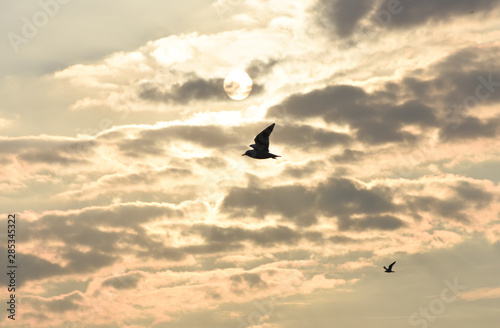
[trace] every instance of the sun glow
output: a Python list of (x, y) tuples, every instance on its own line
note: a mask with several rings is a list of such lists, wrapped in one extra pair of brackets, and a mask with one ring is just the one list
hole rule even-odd
[(238, 100), (242, 100), (248, 97), (252, 91), (253, 83), (250, 77), (245, 71), (241, 70), (234, 70), (227, 75), (224, 81), (224, 89), (226, 93), (231, 99)]

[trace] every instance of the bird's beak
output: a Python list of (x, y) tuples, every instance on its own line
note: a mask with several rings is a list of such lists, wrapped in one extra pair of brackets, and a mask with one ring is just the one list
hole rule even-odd
[(245, 156), (247, 154), (242, 154), (242, 156)]

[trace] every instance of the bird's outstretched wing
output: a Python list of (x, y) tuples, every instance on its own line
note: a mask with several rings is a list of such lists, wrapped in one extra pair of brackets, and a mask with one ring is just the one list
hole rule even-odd
[(270, 152), (269, 151), (269, 137), (272, 132), (275, 125), (275, 123), (272, 124), (257, 135), (254, 140), (255, 144), (256, 145), (251, 145), (252, 147), (258, 151)]
[(388, 269), (391, 270), (392, 270), (393, 265), (397, 262), (396, 261), (394, 262), (391, 264), (390, 264)]

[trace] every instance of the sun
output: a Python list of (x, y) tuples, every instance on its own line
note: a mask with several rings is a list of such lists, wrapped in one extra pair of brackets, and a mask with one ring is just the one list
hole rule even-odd
[(226, 93), (231, 99), (236, 100), (242, 100), (246, 98), (250, 95), (253, 86), (253, 82), (251, 78), (245, 71), (241, 70), (234, 70), (227, 75), (224, 81), (224, 85), (223, 86)]

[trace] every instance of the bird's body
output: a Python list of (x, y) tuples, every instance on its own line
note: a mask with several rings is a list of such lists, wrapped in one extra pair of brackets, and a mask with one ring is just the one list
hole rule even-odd
[(277, 155), (267, 152), (268, 153), (260, 152), (258, 151), (254, 149), (255, 150), (248, 150), (244, 155), (257, 159), (264, 159), (271, 158), (276, 159), (276, 157), (280, 157), (281, 156)]
[(255, 159), (264, 159), (271, 158), (275, 159), (282, 156), (273, 154), (269, 152), (269, 137), (273, 130), (275, 123), (273, 123), (257, 135), (254, 140), (255, 144), (249, 145), (254, 149), (248, 150), (241, 156), (248, 156)]
[(396, 271), (392, 271), (392, 269), (393, 265), (397, 262), (395, 260), (392, 264), (391, 263), (387, 269), (384, 265), (383, 269), (384, 268), (386, 273), (393, 273)]

